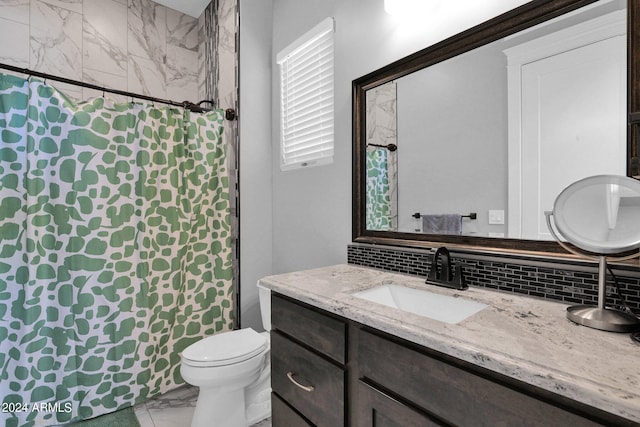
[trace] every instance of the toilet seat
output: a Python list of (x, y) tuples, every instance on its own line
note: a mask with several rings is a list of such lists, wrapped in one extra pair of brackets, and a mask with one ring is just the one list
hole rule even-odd
[(209, 367), (230, 365), (242, 362), (251, 358), (263, 352), (268, 346), (268, 339), (263, 335), (250, 328), (237, 330), (218, 334), (201, 340), (187, 347), (182, 353), (183, 362), (189, 365), (197, 367)]

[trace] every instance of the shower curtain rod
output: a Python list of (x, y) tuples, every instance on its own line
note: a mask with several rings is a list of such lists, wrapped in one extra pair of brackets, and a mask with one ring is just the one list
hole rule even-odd
[[(46, 81), (47, 79), (57, 81), (64, 83), (96, 90), (121, 95), (128, 97), (166, 104), (174, 106), (179, 106), (187, 109), (191, 111), (200, 113), (210, 111), (211, 109), (199, 106), (204, 103), (214, 104), (213, 100), (202, 100), (196, 104), (188, 101), (179, 102), (135, 93), (131, 92), (108, 88), (76, 80), (66, 78), (25, 68), (18, 67), (8, 64), (0, 63), (0, 68), (28, 75), (42, 78)], [(226, 120), (234, 120), (236, 116), (234, 109), (228, 109), (224, 111)]]

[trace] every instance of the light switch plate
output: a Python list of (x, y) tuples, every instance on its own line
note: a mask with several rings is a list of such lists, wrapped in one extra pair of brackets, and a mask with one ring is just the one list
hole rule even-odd
[(488, 213), (488, 220), (489, 224), (494, 225), (502, 225), (505, 223), (505, 219), (504, 210), (489, 210)]

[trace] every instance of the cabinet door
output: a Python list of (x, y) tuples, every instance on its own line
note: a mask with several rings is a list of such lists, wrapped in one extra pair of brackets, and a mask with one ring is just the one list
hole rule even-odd
[(281, 426), (292, 427), (312, 427), (312, 424), (308, 423), (305, 419), (292, 409), (275, 394), (272, 394), (272, 426), (277, 427)]
[(409, 348), (401, 344), (368, 332), (360, 331), (358, 347), (358, 376), (381, 386), (427, 412), (457, 426), (490, 427), (501, 426), (540, 427), (555, 426), (588, 427), (603, 426), (599, 422), (565, 409), (563, 403), (556, 405), (531, 396), (531, 392), (518, 390), (477, 374), (465, 368), (454, 365), (456, 361), (451, 358), (446, 361), (424, 353), (415, 347)]
[(358, 384), (358, 397), (356, 409), (357, 413), (357, 427), (396, 427), (419, 426), (423, 427), (442, 426), (446, 425), (398, 401), (365, 383), (360, 381)]
[(344, 371), (324, 358), (300, 346), (277, 332), (271, 331), (271, 342), (272, 346), (271, 355), (272, 390), (281, 398), (315, 425), (322, 427), (340, 427), (344, 425)]
[(345, 330), (346, 326), (344, 322), (317, 311), (312, 310), (276, 295), (272, 293), (272, 329), (281, 331), (318, 352), (327, 356), (341, 364), (345, 364)]

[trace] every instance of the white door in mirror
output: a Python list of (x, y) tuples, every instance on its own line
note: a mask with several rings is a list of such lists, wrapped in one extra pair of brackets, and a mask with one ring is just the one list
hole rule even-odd
[(626, 168), (626, 16), (624, 11), (616, 11), (538, 38), (505, 51), (509, 62), (509, 196), (508, 237), (514, 238), (551, 240), (543, 213), (551, 207), (557, 194), (570, 183), (588, 176), (603, 174), (626, 174)]

